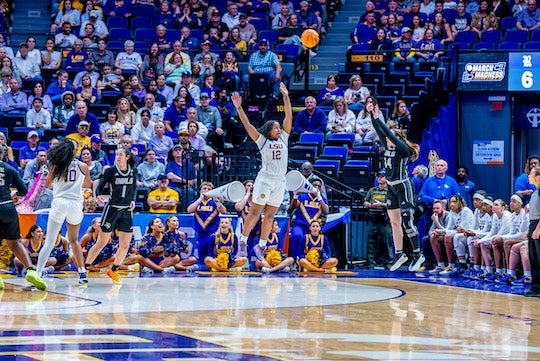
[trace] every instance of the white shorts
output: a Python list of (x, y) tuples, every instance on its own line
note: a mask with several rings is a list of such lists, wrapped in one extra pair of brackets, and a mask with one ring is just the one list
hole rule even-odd
[(278, 207), (283, 203), (284, 194), (285, 190), (285, 177), (277, 178), (264, 176), (259, 173), (256, 178), (254, 183), (253, 194), (252, 198), (253, 202), (259, 205), (268, 205)]
[(61, 223), (65, 220), (72, 225), (77, 225), (81, 223), (84, 216), (83, 211), (83, 207), (82, 202), (78, 202), (73, 200), (69, 200), (60, 198), (54, 198), (52, 202), (48, 217), (52, 220), (56, 222)]

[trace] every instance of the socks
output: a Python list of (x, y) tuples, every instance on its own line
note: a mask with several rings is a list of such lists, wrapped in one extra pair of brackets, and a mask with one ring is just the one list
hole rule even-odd
[(247, 244), (248, 236), (241, 235), (239, 241), (239, 243), (243, 243)]
[(85, 273), (86, 271), (85, 267), (78, 267), (78, 273)]

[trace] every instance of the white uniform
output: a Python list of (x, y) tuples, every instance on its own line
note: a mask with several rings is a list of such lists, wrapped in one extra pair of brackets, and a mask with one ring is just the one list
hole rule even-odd
[(282, 202), (285, 189), (285, 175), (287, 171), (288, 159), (288, 144), (289, 134), (282, 131), (280, 138), (276, 140), (272, 140), (260, 135), (256, 142), (261, 154), (262, 166), (254, 182), (253, 197), (253, 202), (260, 205), (268, 205), (276, 207), (280, 206)]
[(75, 225), (80, 223), (83, 218), (83, 201), (82, 186), (85, 176), (80, 167), (78, 161), (74, 160), (70, 165), (67, 172), (67, 178), (63, 180), (54, 179), (53, 184), (53, 199), (50, 212), (49, 213), (49, 218), (61, 223), (65, 220), (70, 224)]

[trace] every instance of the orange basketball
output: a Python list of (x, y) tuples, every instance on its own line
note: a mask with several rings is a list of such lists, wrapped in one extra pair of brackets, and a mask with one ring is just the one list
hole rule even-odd
[(307, 29), (302, 33), (301, 38), (302, 44), (308, 48), (313, 48), (317, 46), (320, 40), (319, 34), (314, 30), (312, 29)]

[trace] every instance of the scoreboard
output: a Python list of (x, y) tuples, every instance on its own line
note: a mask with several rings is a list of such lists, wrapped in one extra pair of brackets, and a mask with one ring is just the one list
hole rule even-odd
[(508, 53), (508, 91), (540, 91), (540, 53), (536, 52), (521, 52), (517, 53)]

